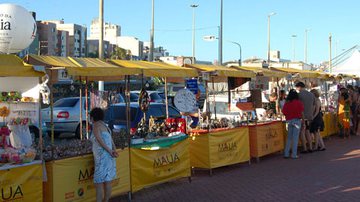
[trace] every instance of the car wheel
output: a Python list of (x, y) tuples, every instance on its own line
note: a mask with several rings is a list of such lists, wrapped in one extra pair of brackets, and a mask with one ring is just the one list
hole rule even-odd
[[(83, 122), (82, 125), (82, 130), (83, 138), (86, 137), (86, 122)], [(81, 138), (80, 135), (80, 123), (77, 127), (75, 134), (75, 137), (79, 139)]]

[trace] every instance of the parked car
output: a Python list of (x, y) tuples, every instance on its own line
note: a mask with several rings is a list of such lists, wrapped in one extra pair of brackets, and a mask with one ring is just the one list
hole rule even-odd
[[(59, 136), (62, 133), (73, 133), (76, 137), (80, 137), (80, 97), (70, 97), (68, 98), (63, 98), (56, 101), (53, 106), (53, 116), (54, 128), (55, 136)], [(50, 116), (51, 111), (50, 107), (41, 110), (43, 122), (44, 122), (47, 132), (51, 132), (51, 114)], [(83, 98), (82, 116), (83, 126), (83, 131), (86, 131), (86, 126), (85, 122), (86, 118), (86, 113), (85, 111), (86, 107), (85, 102), (85, 98)]]
[[(157, 103), (164, 103), (164, 99), (158, 94), (161, 92), (157, 91), (147, 91), (149, 95), (150, 102)], [(131, 93), (137, 94), (139, 97), (140, 91), (131, 91)]]
[[(130, 92), (130, 102), (138, 102), (139, 96), (139, 94), (138, 93), (134, 93)], [(121, 94), (124, 99), (126, 98), (124, 97), (126, 97), (124, 93)]]
[[(120, 103), (112, 105), (106, 110), (105, 115), (105, 121), (112, 130), (114, 129), (119, 130), (123, 129), (127, 129), (126, 112), (126, 103)], [(165, 104), (159, 103), (151, 103), (147, 112), (146, 113), (146, 118), (148, 121), (151, 116), (158, 120), (164, 120), (166, 117), (166, 108)], [(140, 110), (138, 103), (130, 103), (130, 129), (131, 133), (134, 133), (138, 124), (141, 120), (145, 114)], [(169, 105), (169, 118), (177, 118), (181, 117), (180, 112), (175, 108)]]

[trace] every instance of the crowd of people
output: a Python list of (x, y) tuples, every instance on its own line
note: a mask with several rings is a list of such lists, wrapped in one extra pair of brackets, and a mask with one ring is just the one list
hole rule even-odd
[[(295, 84), (295, 89), (290, 90), (287, 96), (284, 91), (280, 92), (278, 107), (286, 118), (288, 129), (288, 133), (287, 140), (284, 152), (284, 158), (291, 158), (296, 159), (299, 157), (297, 151), (299, 138), (301, 140), (302, 148), (301, 153), (311, 153), (317, 151), (324, 151), (326, 148), (320, 132), (324, 130), (324, 124), (323, 115), (320, 98), (321, 96), (319, 90), (313, 89), (308, 91), (305, 85), (302, 81)], [(360, 135), (360, 88), (349, 85), (345, 87), (339, 87), (339, 92), (337, 112), (338, 118), (338, 125), (340, 129), (339, 135), (344, 138), (350, 138), (351, 135)]]

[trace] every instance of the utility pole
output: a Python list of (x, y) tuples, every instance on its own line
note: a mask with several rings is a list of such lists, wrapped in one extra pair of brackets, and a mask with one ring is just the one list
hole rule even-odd
[[(99, 21), (98, 21), (100, 25), (99, 42), (99, 58), (101, 61), (104, 57), (104, 49), (103, 45), (104, 35), (104, 0), (99, 0)], [(98, 86), (98, 90), (100, 91), (104, 91), (104, 81), (99, 81)]]
[(307, 58), (308, 60), (307, 56), (308, 52), (307, 53), (308, 49), (307, 51), (308, 47), (308, 31), (311, 31), (309, 29), (305, 29), (305, 40), (304, 55), (304, 61), (307, 65)]

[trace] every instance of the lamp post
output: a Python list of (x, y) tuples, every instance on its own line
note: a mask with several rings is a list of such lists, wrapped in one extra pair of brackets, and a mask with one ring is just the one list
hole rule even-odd
[(219, 65), (222, 65), (222, 60), (223, 56), (222, 55), (223, 39), (223, 0), (221, 0), (220, 11), (220, 19), (219, 36), (219, 52), (218, 61)]
[(193, 23), (192, 30), (193, 28), (192, 37), (192, 64), (195, 64), (195, 8), (196, 8), (200, 5), (194, 4), (190, 5), (191, 9), (192, 7), (193, 13)]
[(270, 63), (270, 20), (271, 16), (276, 15), (276, 13), (274, 12), (272, 12), (268, 14), (268, 47), (267, 58), (267, 62), (269, 66)]
[(150, 37), (149, 58), (148, 58), (150, 62), (153, 61), (154, 57), (153, 53), (154, 49), (154, 0), (152, 0), (152, 13), (151, 24)]
[(239, 48), (239, 53), (240, 53), (239, 57), (239, 61), (238, 62), (240, 67), (242, 64), (242, 49), (241, 44), (233, 41), (227, 41), (234, 44), (238, 46)]
[[(103, 44), (104, 36), (104, 0), (99, 0), (99, 21), (98, 21), (100, 26), (99, 41), (99, 59), (103, 59), (104, 57), (104, 48)], [(99, 81), (98, 86), (98, 90), (100, 91), (104, 91), (104, 81)]]
[(293, 63), (296, 59), (296, 47), (295, 40), (297, 36), (298, 35), (291, 35), (292, 39), (293, 53)]
[(310, 31), (310, 29), (305, 29), (305, 41), (304, 56), (304, 62), (307, 63), (308, 55), (307, 57), (308, 51), (308, 31)]

